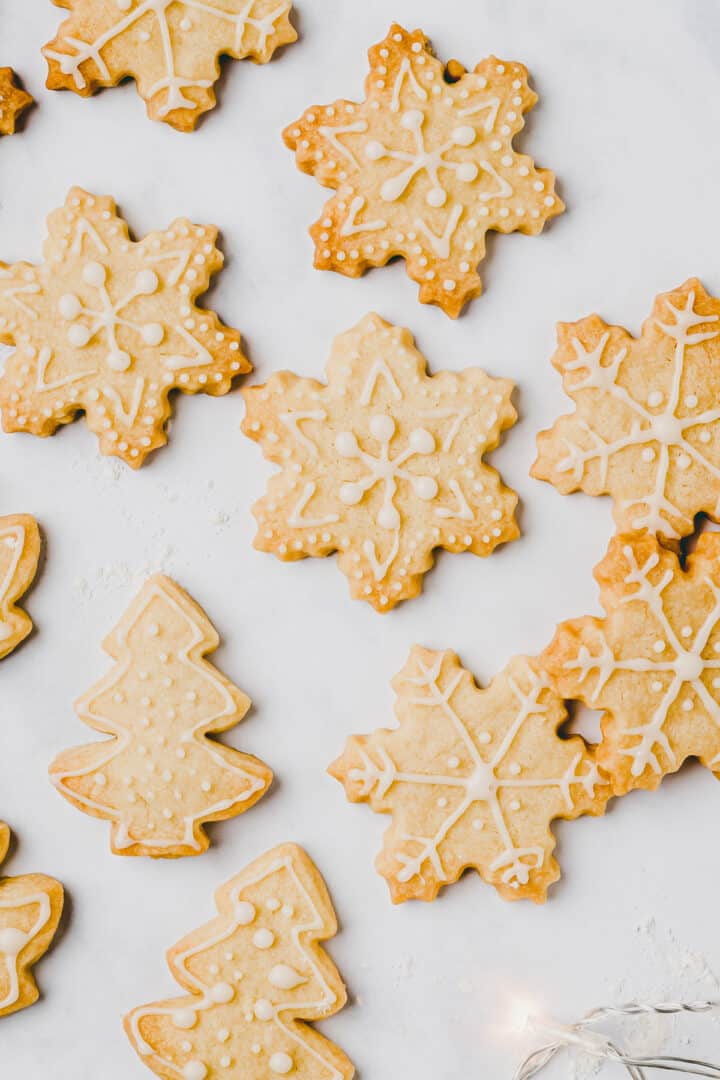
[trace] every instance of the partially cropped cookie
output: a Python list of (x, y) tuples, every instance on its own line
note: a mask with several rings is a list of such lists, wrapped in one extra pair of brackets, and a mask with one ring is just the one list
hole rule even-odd
[(298, 167), (336, 191), (312, 229), (316, 266), (357, 278), (368, 268), (384, 265), (395, 256), (403, 256), (409, 276), (420, 285), (420, 301), (437, 304), (453, 318), (483, 289), (476, 267), (484, 258), (487, 231), (540, 233), (546, 221), (565, 209), (554, 189), (554, 174), (536, 167), (530, 157), (517, 153), (512, 141), (524, 126), (524, 115), (537, 102), (524, 65), (490, 56), (469, 73), (455, 61), (446, 66), (434, 57), (425, 34), (393, 25), (386, 39), (370, 49), (364, 102), (340, 100), (326, 106), (313, 106), (284, 131), (285, 142), (296, 154)]
[[(64, 890), (59, 882), (43, 875), (34, 873), (12, 878), (0, 878), (0, 1018), (34, 1004), (40, 996), (31, 969), (49, 948), (56, 933), (63, 908)], [(10, 840), (10, 829), (0, 821), (0, 864), (6, 859)]]
[(15, 133), (18, 118), (33, 102), (33, 98), (17, 84), (17, 78), (12, 68), (8, 67), (0, 67), (0, 135), (11, 135)]
[(27, 613), (17, 607), (17, 602), (29, 588), (35, 578), (41, 551), (40, 533), (36, 521), (30, 515), (11, 515), (0, 518), (0, 660), (11, 652), (31, 633), (33, 624)]
[(50, 779), (61, 794), (83, 812), (112, 822), (111, 845), (115, 854), (172, 857), (201, 854), (210, 844), (203, 824), (232, 818), (250, 808), (268, 789), (273, 778), (270, 769), (255, 758), (216, 741), (212, 736), (236, 725), (250, 709), (250, 699), (204, 658), (218, 647), (219, 637), (203, 611), (178, 585), (163, 575), (154, 575), (146, 583), (103, 647), (117, 663), (108, 674), (77, 702), (77, 713), (88, 725), (110, 738), (62, 752), (50, 767)]
[(218, 229), (178, 219), (162, 232), (152, 232), (136, 243), (111, 198), (72, 188), (63, 207), (50, 215), (42, 264), (0, 264), (0, 342), (16, 346), (0, 379), (0, 406), (4, 430), (48, 436), (84, 411), (88, 426), (98, 437), (102, 454), (117, 456), (136, 469), (153, 450), (167, 443), (166, 424), (171, 414), (169, 395), (172, 389), (216, 396), (229, 392), (234, 377), (252, 368), (241, 350), (239, 332), (224, 326), (213, 312), (195, 305), (223, 264), (223, 257), (215, 244)]
[(703, 512), (720, 521), (720, 300), (709, 295), (697, 279), (691, 279), (675, 291), (659, 295), (638, 339), (621, 327), (608, 325), (597, 314), (558, 328), (558, 348), (552, 361), (563, 377), (564, 388), (575, 403), (575, 411), (538, 436), (538, 457), (532, 468), (532, 476), (553, 483), (563, 494), (580, 490), (592, 495), (611, 494), (615, 520), (619, 532), (646, 530), (670, 541), (693, 533), (695, 515)]
[(347, 997), (341, 977), (320, 943), (337, 933), (336, 917), (323, 880), (307, 854), (294, 844), (284, 844), (263, 855), (216, 892), (217, 917), (175, 945), (168, 953), (169, 967), (187, 995), (137, 1008), (124, 1019), (127, 1034), (144, 1063), (162, 1080), (213, 1080), (225, 1077), (246, 1080), (275, 1080), (286, 1075), (293, 1080), (351, 1080), (355, 1069), (340, 1049), (308, 1024), (326, 1019), (342, 1009)]
[(220, 77), (219, 57), (225, 55), (266, 64), (279, 46), (296, 41), (297, 35), (290, 22), (291, 0), (109, 0), (54, 0), (57, 6), (71, 9), (71, 14), (60, 26), (56, 37), (43, 48), (49, 69), (47, 87), (54, 90), (68, 89), (86, 97), (101, 88), (115, 86), (128, 76), (134, 78), (150, 118), (167, 122), (180, 131), (192, 131), (202, 114), (215, 106), (215, 85)]
[(519, 536), (514, 514), (517, 497), (482, 459), (517, 418), (510, 399), (513, 387), (509, 380), (489, 378), (479, 367), (428, 376), (424, 356), (415, 348), (411, 333), (371, 314), (334, 342), (325, 383), (284, 372), (274, 375), (266, 384), (245, 390), (247, 409), (243, 430), (281, 470), (254, 509), (258, 524), (255, 546), (287, 561), (339, 552), (338, 565), (349, 579), (352, 596), (369, 601), (378, 611), (387, 611), (400, 601), (418, 595), (436, 547), (488, 556), (498, 544)]
[(413, 898), (432, 901), (443, 885), (453, 883), (471, 866), (507, 900), (527, 898), (543, 903), (549, 887), (561, 874), (552, 853), (556, 843), (549, 826), (554, 819), (603, 813), (611, 791), (581, 737), (561, 738), (557, 730), (568, 717), (563, 702), (532, 658), (515, 657), (486, 689), (480, 689), (455, 654), (416, 647), (394, 682), (398, 727), (351, 738), (342, 756), (329, 769), (344, 785), (350, 801), (368, 801), (374, 811), (393, 815), (376, 866), (387, 880), (394, 903)]
[(568, 699), (578, 699), (594, 709), (603, 710), (602, 739), (597, 751), (598, 762), (611, 778), (617, 795), (635, 788), (655, 789), (666, 774), (676, 771), (688, 757), (696, 757), (720, 777), (720, 533), (704, 533), (683, 571), (677, 556), (648, 534), (614, 536), (604, 559), (595, 570), (605, 618), (586, 617), (560, 624), (552, 643), (540, 658), (558, 692)]

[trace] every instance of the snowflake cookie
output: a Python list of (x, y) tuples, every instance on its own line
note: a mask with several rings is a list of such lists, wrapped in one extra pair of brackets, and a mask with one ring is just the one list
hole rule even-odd
[[(0, 879), (0, 1018), (34, 1004), (40, 995), (30, 969), (47, 951), (56, 933), (63, 908), (64, 889), (58, 881), (40, 874), (30, 874), (19, 877)], [(10, 840), (10, 829), (0, 821), (0, 864), (6, 859)]]
[(34, 99), (17, 85), (16, 77), (14, 71), (8, 67), (0, 67), (0, 135), (11, 135), (15, 133), (17, 120), (21, 113), (27, 109), (33, 103)]
[(273, 775), (263, 763), (210, 737), (236, 725), (248, 711), (251, 700), (203, 658), (218, 647), (219, 637), (203, 611), (178, 585), (163, 575), (154, 575), (147, 582), (102, 647), (117, 662), (110, 672), (77, 702), (80, 719), (111, 738), (62, 752), (49, 768), (52, 782), (65, 798), (87, 814), (112, 821), (111, 844), (114, 854), (171, 857), (202, 854), (210, 844), (202, 824), (234, 817), (248, 809), (266, 793)]
[(369, 314), (353, 329), (337, 338), (327, 366), (327, 384), (285, 372), (274, 375), (266, 384), (244, 390), (247, 408), (243, 431), (261, 444), (266, 458), (282, 467), (282, 473), (270, 480), (267, 495), (253, 508), (260, 527), (254, 545), (287, 561), (339, 552), (339, 566), (350, 580), (352, 597), (367, 600), (380, 612), (420, 593), (423, 575), (431, 566), (435, 547), (488, 556), (497, 545), (520, 535), (513, 515), (518, 496), (503, 485), (497, 473), (481, 461), (484, 453), (497, 447), (501, 433), (517, 420), (510, 400), (513, 387), (509, 380), (493, 379), (477, 368), (428, 376), (424, 356), (415, 348), (411, 333)]
[(236, 59), (250, 58), (259, 63), (268, 63), (277, 47), (296, 41), (297, 35), (289, 20), (292, 0), (53, 0), (58, 7), (71, 9), (71, 16), (60, 26), (57, 37), (43, 48), (49, 67), (47, 86), (53, 90), (68, 89), (87, 97), (100, 88), (115, 86), (127, 76), (134, 78), (151, 119), (162, 120), (181, 131), (192, 131), (201, 115), (216, 105), (214, 86), (220, 76), (219, 56), (228, 55)]
[(376, 812), (392, 814), (393, 821), (376, 864), (388, 883), (394, 903), (414, 898), (432, 901), (442, 886), (456, 881), (467, 867), (472, 867), (506, 899), (546, 900), (548, 886), (560, 877), (559, 868), (552, 854), (556, 842), (549, 827), (553, 819), (603, 814), (611, 791), (580, 737), (560, 738), (557, 729), (568, 718), (563, 702), (531, 658), (517, 656), (487, 689), (480, 689), (454, 653), (416, 647), (393, 684), (397, 697), (398, 727), (351, 738), (343, 754), (328, 771), (344, 784), (350, 801), (367, 801)]
[(33, 624), (29, 616), (15, 604), (29, 588), (36, 575), (41, 549), (40, 533), (36, 522), (30, 515), (11, 515), (0, 518), (0, 660), (11, 652), (31, 633)]
[(50, 215), (42, 265), (0, 263), (0, 342), (16, 346), (0, 379), (0, 404), (4, 430), (49, 436), (84, 410), (89, 428), (99, 437), (101, 453), (119, 457), (136, 469), (150, 452), (167, 442), (165, 426), (171, 412), (168, 396), (173, 389), (216, 396), (229, 392), (233, 378), (252, 369), (241, 350), (239, 332), (224, 326), (213, 312), (196, 307), (195, 299), (208, 289), (211, 277), (222, 267), (223, 257), (215, 245), (218, 229), (178, 219), (166, 231), (152, 233), (134, 243), (111, 198), (94, 196), (76, 188), (70, 191), (64, 207)]
[(514, 149), (511, 141), (524, 125), (523, 116), (538, 99), (528, 85), (528, 71), (520, 64), (487, 57), (470, 73), (455, 61), (446, 68), (433, 55), (425, 35), (393, 25), (386, 39), (369, 51), (370, 73), (366, 82), (366, 99), (362, 103), (340, 100), (329, 106), (314, 106), (284, 131), (285, 142), (296, 154), (298, 167), (338, 193), (325, 206), (322, 217), (310, 230), (316, 247), (315, 266), (358, 278), (368, 267), (382, 266), (395, 256), (405, 257), (408, 275), (420, 285), (420, 301), (438, 304), (450, 317), (457, 317), (467, 302), (483, 290), (476, 268), (485, 256), (485, 234), (490, 230), (538, 235), (548, 219), (565, 209), (554, 191), (554, 175)]
[(267, 852), (216, 892), (217, 917), (173, 947), (168, 954), (169, 969), (189, 996), (154, 1003), (134, 1010), (125, 1019), (126, 1032), (145, 1064), (157, 1075), (168, 1080), (207, 1080), (226, 1076), (254, 1080), (266, 1080), (287, 1075), (298, 1080), (352, 1080), (354, 1067), (336, 1046), (307, 1024), (337, 1014), (347, 1001), (342, 979), (320, 943), (337, 933), (335, 913), (322, 878), (307, 854), (296, 845), (286, 844)]
[(565, 699), (575, 699), (604, 712), (601, 742), (597, 751), (598, 762), (611, 777), (616, 794), (623, 794), (633, 788), (656, 789), (665, 774), (678, 770), (688, 757), (696, 757), (720, 776), (720, 533), (701, 534), (695, 553), (688, 557), (686, 571), (682, 570), (677, 556), (648, 535), (614, 536), (605, 558), (595, 570), (606, 618), (587, 617), (563, 623), (540, 661)]
[(700, 282), (693, 278), (678, 289), (659, 296), (639, 338), (633, 338), (624, 328), (609, 326), (595, 314), (574, 324), (559, 324), (559, 347), (552, 360), (562, 375), (565, 389), (575, 402), (576, 409), (538, 437), (539, 455), (531, 471), (534, 477), (552, 482), (563, 494), (580, 490), (592, 495), (612, 494), (617, 531), (646, 530), (670, 541), (691, 534), (694, 528), (694, 516), (702, 511), (719, 521), (720, 515), (720, 300), (708, 295)]

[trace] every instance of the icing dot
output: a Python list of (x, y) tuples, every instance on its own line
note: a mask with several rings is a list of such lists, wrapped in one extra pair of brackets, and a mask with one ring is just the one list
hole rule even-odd
[(448, 767), (453, 769), (459, 767), (460, 763), (460, 759), (456, 756), (452, 756), (447, 760)]
[(256, 916), (256, 910), (253, 904), (247, 901), (242, 901), (237, 904), (235, 911), (236, 919), (239, 925), (247, 925), (253, 922)]
[(649, 463), (654, 460), (656, 455), (654, 449), (651, 447), (645, 447), (642, 451), (641, 457), (643, 461)]
[(272, 985), (283, 990), (291, 990), (306, 982), (306, 978), (301, 975), (292, 967), (286, 964), (278, 964), (273, 967), (269, 973), (268, 978)]
[(182, 1073), (184, 1080), (204, 1080), (209, 1075), (205, 1064), (196, 1060), (188, 1062), (183, 1068)]
[(291, 1072), (294, 1066), (293, 1059), (287, 1054), (283, 1052), (279, 1052), (272, 1055), (269, 1062), (270, 1069), (277, 1074), (282, 1075), (286, 1075)]
[(227, 983), (220, 982), (213, 986), (209, 991), (209, 995), (214, 1002), (220, 1004), (228, 1003), (234, 996), (234, 989)]
[(693, 408), (697, 406), (698, 402), (698, 397), (694, 394), (688, 394), (684, 400), (685, 406), (689, 408)]
[(146, 269), (138, 273), (136, 279), (136, 287), (141, 294), (148, 295), (152, 294), (157, 291), (159, 284), (159, 279), (154, 271)]
[(106, 268), (101, 264), (97, 262), (90, 262), (85, 265), (82, 272), (83, 279), (86, 283), (98, 288), (105, 284), (107, 273)]
[(174, 1026), (180, 1029), (190, 1029), (194, 1027), (197, 1021), (197, 1015), (195, 1011), (191, 1009), (181, 1009), (172, 1014), (172, 1021)]
[(272, 1019), (274, 1014), (274, 1010), (272, 1004), (266, 999), (258, 999), (255, 1004), (254, 1011), (256, 1018), (262, 1021), (268, 1021)]
[(663, 401), (663, 396), (662, 392), (656, 390), (651, 392), (648, 396), (647, 400), (648, 404), (652, 407), (656, 407), (660, 405)]
[(71, 345), (82, 348), (87, 345), (91, 337), (90, 329), (82, 324), (74, 324), (68, 328), (68, 340)]
[(651, 689), (656, 693), (660, 692), (663, 688), (663, 683), (658, 680), (654, 680), (651, 684)]
[(661, 640), (657, 640), (653, 645), (653, 650), (657, 653), (662, 653), (666, 647), (666, 643)]
[(60, 299), (58, 305), (58, 309), (61, 316), (66, 319), (71, 320), (75, 318), (80, 314), (81, 308), (81, 303), (78, 297), (73, 294), (65, 294)]
[(144, 342), (151, 346), (158, 346), (163, 340), (165, 331), (162, 325), (158, 323), (151, 323), (143, 325), (141, 332)]
[(692, 627), (688, 625), (682, 627), (681, 632), (682, 637), (686, 638), (692, 636)]
[(253, 937), (253, 944), (259, 949), (265, 950), (271, 947), (274, 943), (274, 934), (269, 930), (264, 928), (258, 930)]

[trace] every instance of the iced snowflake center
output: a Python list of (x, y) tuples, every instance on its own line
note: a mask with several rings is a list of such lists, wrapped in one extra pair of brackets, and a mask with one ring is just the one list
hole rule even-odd
[(678, 677), (685, 681), (689, 682), (698, 679), (701, 675), (705, 666), (702, 657), (690, 652), (683, 652), (675, 659), (674, 664)]
[(365, 150), (366, 157), (373, 162), (388, 158), (407, 163), (407, 167), (397, 176), (385, 181), (380, 190), (381, 198), (387, 202), (397, 201), (404, 193), (415, 176), (423, 172), (427, 173), (432, 185), (426, 196), (426, 202), (433, 207), (443, 207), (449, 194), (439, 178), (439, 169), (451, 170), (460, 182), (471, 183), (477, 179), (479, 172), (478, 166), (472, 162), (454, 162), (445, 160), (444, 155), (454, 147), (469, 147), (476, 141), (477, 133), (471, 125), (461, 125), (453, 131), (450, 140), (433, 150), (427, 150), (423, 128), (426, 117), (421, 110), (407, 110), (400, 120), (401, 126), (414, 134), (416, 142), (416, 153), (390, 149), (375, 139), (367, 143)]
[(480, 762), (466, 782), (466, 788), (467, 798), (473, 801), (488, 801), (495, 793), (497, 789), (497, 781), (493, 767), (489, 764)]
[[(111, 370), (120, 372), (128, 370), (133, 362), (130, 354), (118, 345), (117, 332), (121, 326), (139, 334), (146, 345), (157, 346), (163, 339), (165, 331), (160, 323), (138, 324), (122, 318), (121, 314), (137, 297), (153, 295), (159, 288), (159, 279), (153, 270), (141, 270), (136, 276), (134, 290), (113, 304), (106, 286), (109, 269), (99, 262), (89, 262), (82, 268), (83, 281), (98, 292), (99, 310), (87, 309), (75, 293), (67, 293), (60, 298), (58, 308), (60, 316), (70, 323), (67, 333), (68, 341), (75, 348), (86, 348), (101, 332), (105, 335), (108, 351), (105, 361)], [(81, 315), (90, 320), (90, 325), (80, 320)]]
[(653, 416), (651, 420), (651, 430), (654, 438), (662, 444), (668, 445), (675, 445), (683, 443), (683, 423), (676, 417), (670, 413), (666, 412)]
[(399, 529), (401, 522), (400, 515), (394, 503), (398, 478), (409, 482), (416, 497), (426, 501), (434, 499), (438, 492), (438, 485), (434, 477), (409, 473), (402, 466), (416, 455), (427, 456), (435, 451), (435, 440), (432, 434), (423, 428), (414, 429), (409, 436), (407, 448), (399, 453), (394, 459), (390, 459), (390, 444), (396, 432), (396, 422), (388, 415), (376, 414), (370, 420), (370, 433), (380, 443), (380, 455), (376, 457), (360, 448), (356, 435), (352, 432), (341, 432), (336, 436), (335, 447), (340, 457), (360, 460), (368, 469), (367, 475), (358, 481), (343, 483), (340, 489), (340, 499), (346, 505), (351, 506), (359, 504), (367, 492), (371, 490), (379, 483), (384, 484), (383, 501), (376, 517), (377, 522), (381, 527), (394, 530)]

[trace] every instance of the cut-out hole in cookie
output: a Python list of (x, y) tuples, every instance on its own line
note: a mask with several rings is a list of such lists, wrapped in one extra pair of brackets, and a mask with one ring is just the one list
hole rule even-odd
[(579, 734), (589, 745), (596, 745), (602, 740), (601, 723), (604, 711), (592, 709), (580, 702), (572, 701), (567, 703), (568, 718), (561, 726), (559, 730), (560, 735), (564, 738)]

